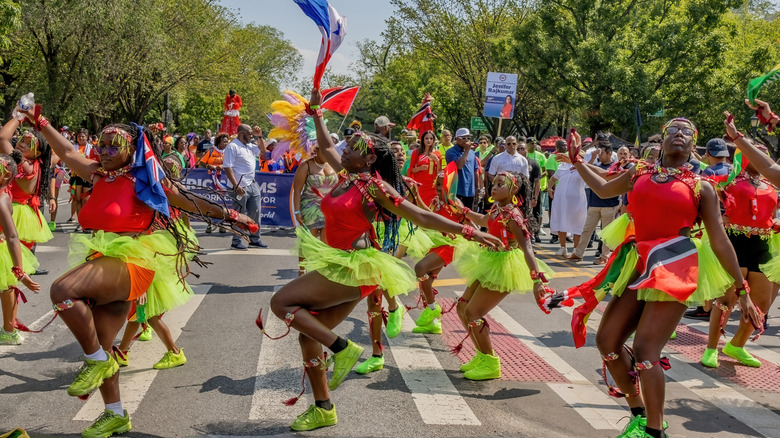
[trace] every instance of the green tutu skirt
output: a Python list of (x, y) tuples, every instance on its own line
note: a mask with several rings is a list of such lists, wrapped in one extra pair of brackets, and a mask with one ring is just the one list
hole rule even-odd
[(436, 248), (442, 246), (456, 246), (469, 242), (459, 235), (456, 236), (455, 240), (454, 240), (440, 232), (434, 230), (424, 229), (425, 234), (428, 236), (432, 243), (431, 248)]
[(147, 318), (160, 315), (187, 302), (192, 297), (192, 290), (186, 282), (179, 279), (177, 272), (176, 260), (177, 248), (169, 232), (163, 231), (156, 231), (151, 234), (145, 234), (137, 237), (123, 236), (114, 233), (98, 231), (93, 236), (82, 234), (71, 234), (68, 261), (72, 268), (86, 262), (92, 258), (95, 253), (99, 253), (106, 257), (116, 258), (121, 260), (155, 272), (154, 278), (147, 292), (147, 300), (145, 311)]
[[(691, 296), (682, 303), (688, 306), (701, 305), (706, 302), (724, 295), (727, 290), (732, 286), (734, 281), (722, 266), (713, 251), (706, 236), (701, 239), (691, 238), (698, 251), (698, 267), (697, 288)], [(624, 292), (635, 273), (638, 260), (637, 252), (635, 246), (629, 254), (611, 291), (613, 295), (619, 297)], [(662, 290), (654, 289), (637, 289), (637, 299), (644, 301), (679, 301)]]
[[(8, 290), (11, 286), (16, 286), (19, 282), (16, 278), (11, 269), (14, 265), (9, 250), (6, 240), (0, 240), (0, 266), (4, 267), (0, 271), (0, 291)], [(22, 259), (22, 267), (24, 272), (28, 274), (34, 273), (39, 266), (37, 259), (31, 251), (23, 245), (20, 244)]]
[(626, 234), (631, 222), (631, 220), (628, 215), (624, 213), (617, 218), (601, 230), (598, 234), (603, 244), (612, 250), (613, 250), (626, 240)]
[[(466, 280), (466, 284), (470, 285), (475, 281), (479, 281), (482, 287), (499, 292), (523, 294), (529, 292), (533, 292), (534, 284), (530, 276), (530, 270), (526, 262), (523, 250), (515, 249), (507, 251), (497, 251), (484, 248), (476, 242), (464, 241), (456, 245), (453, 263), (460, 276)], [(542, 261), (537, 259), (538, 269), (550, 279), (554, 276), (554, 271)]]
[[(418, 261), (424, 257), (433, 246), (433, 242), (429, 236), (422, 228), (415, 226), (411, 230), (410, 223), (406, 219), (402, 219), (399, 224), (399, 246), (406, 246), (406, 254)], [(382, 242), (384, 238), (384, 222), (379, 222), (377, 233), (379, 242)]]
[(331, 281), (351, 287), (370, 286), (377, 285), (388, 292), (390, 296), (405, 294), (418, 288), (415, 274), (406, 263), (374, 248), (347, 251), (331, 247), (315, 237), (306, 229), (300, 227), (295, 229), (298, 239), (292, 253), (301, 255), (304, 259), (301, 265), (309, 271), (316, 271)]
[(780, 234), (774, 232), (769, 240), (769, 250), (773, 258), (767, 263), (759, 265), (759, 269), (764, 273), (769, 280), (775, 283), (780, 283)]
[(45, 243), (53, 238), (52, 233), (48, 227), (48, 223), (40, 210), (36, 211), (31, 206), (17, 203), (13, 203), (13, 212), (12, 216), (20, 240), (26, 242)]

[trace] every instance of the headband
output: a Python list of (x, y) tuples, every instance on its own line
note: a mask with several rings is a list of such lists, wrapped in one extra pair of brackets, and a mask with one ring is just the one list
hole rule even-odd
[(132, 136), (125, 130), (117, 126), (106, 126), (101, 133), (99, 141), (102, 143), (102, 139), (103, 135), (108, 134), (115, 134), (112, 143), (118, 145), (123, 148), (129, 147), (132, 142)]
[(361, 131), (359, 131), (352, 135), (359, 138), (358, 139), (355, 144), (355, 145), (360, 151), (362, 155), (365, 155), (369, 150), (372, 154), (376, 154), (374, 147), (374, 143), (372, 139), (366, 135)]
[(39, 141), (38, 139), (32, 132), (28, 131), (23, 134), (22, 139), (23, 140), (29, 140), (30, 145), (30, 149), (33, 154), (37, 156), (38, 152)]
[(675, 118), (669, 121), (663, 126), (662, 130), (664, 138), (665, 138), (667, 134), (667, 130), (673, 123), (678, 122), (688, 123), (694, 132), (692, 138), (694, 146), (697, 142), (698, 136), (698, 130), (694, 124), (686, 118), (680, 117), (679, 118)]

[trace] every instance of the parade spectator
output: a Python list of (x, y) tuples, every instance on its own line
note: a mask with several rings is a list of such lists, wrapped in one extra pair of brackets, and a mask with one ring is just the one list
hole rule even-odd
[(219, 133), (214, 139), (213, 147), (205, 150), (198, 164), (198, 167), (206, 168), (211, 171), (221, 171), (222, 169), (224, 149), (226, 148), (229, 142), (229, 136), (225, 133)]
[(205, 129), (203, 140), (198, 143), (196, 151), (196, 157), (199, 158), (203, 156), (206, 152), (214, 148), (215, 144), (212, 140), (212, 131), (209, 129)]
[(178, 151), (174, 148), (174, 144), (176, 140), (171, 135), (166, 135), (163, 139), (162, 146), (163, 150), (162, 151), (161, 160), (165, 160), (168, 156), (173, 156), (179, 160), (182, 167), (184, 166), (184, 159)]
[[(551, 152), (547, 158), (545, 168), (548, 177), (547, 188), (547, 195), (548, 203), (547, 208), (548, 214), (548, 218), (551, 222), (552, 212), (553, 198), (551, 194), (552, 182), (554, 175), (558, 168), (559, 164), (556, 158), (556, 154)], [(556, 153), (566, 153), (566, 142), (562, 140), (558, 140), (555, 144)], [(553, 231), (550, 241), (551, 244), (558, 242), (558, 235)]]
[(445, 158), (445, 164), (447, 161), (446, 154), (449, 149), (453, 146), (452, 141), (452, 132), (446, 129), (441, 132), (441, 141), (438, 147), (439, 155)]
[(618, 159), (621, 163), (624, 163), (632, 157), (632, 155), (629, 148), (625, 146), (623, 146), (618, 149), (617, 153)]
[[(497, 173), (510, 172), (523, 175), (529, 178), (528, 160), (517, 151), (518, 147), (518, 139), (513, 136), (506, 137), (506, 150), (494, 157), (491, 161), (488, 172), (488, 177), (491, 182)], [(525, 138), (521, 137), (523, 140), (523, 145), (525, 145)]]
[(732, 170), (732, 166), (728, 161), (730, 154), (726, 142), (720, 138), (713, 138), (707, 142), (706, 147), (705, 160), (707, 161), (708, 167), (704, 169), (702, 173), (706, 176), (724, 176), (729, 174)]
[(391, 122), (387, 116), (380, 116), (375, 120), (374, 125), (374, 129), (376, 134), (383, 137), (387, 139), (391, 139), (391, 132), (395, 124)]
[[(597, 196), (594, 192), (589, 190), (587, 202), (587, 212), (583, 232), (583, 237), (575, 247), (569, 259), (577, 261), (583, 259), (585, 250), (589, 240), (594, 233), (596, 228), (600, 220), (602, 229), (611, 223), (616, 217), (619, 206), (619, 196), (604, 199)], [(610, 167), (613, 153), (612, 147), (609, 142), (598, 142), (599, 146), (599, 152), (596, 165), (605, 171)], [(609, 257), (609, 249), (604, 244), (601, 255), (594, 262), (594, 264), (601, 265), (605, 264)]]
[(486, 135), (481, 135), (478, 140), (478, 145), (475, 151), (476, 156), (481, 159), (487, 156), (490, 152), (492, 148), (490, 144), (490, 138)]
[[(568, 253), (566, 246), (566, 240), (567, 234), (572, 234), (575, 249), (579, 244), (587, 213), (587, 201), (585, 193), (585, 183), (572, 164), (565, 162), (561, 162), (549, 183), (548, 191), (550, 198), (554, 200), (550, 213), (550, 227), (552, 232), (558, 234), (560, 248), (556, 255), (567, 257)], [(560, 139), (556, 144), (556, 149), (560, 149), (558, 143), (562, 143), (562, 149), (566, 151), (566, 143)]]
[(335, 148), (338, 154), (341, 155), (349, 140), (354, 134), (356, 130), (350, 127), (351, 128), (346, 128), (343, 133), (344, 135), (344, 139), (340, 142), (336, 144)]
[(456, 131), (455, 145), (447, 150), (446, 155), (447, 162), (455, 162), (458, 170), (458, 186), (456, 195), (467, 208), (474, 208), (475, 197), (480, 198), (484, 196), (484, 187), (481, 179), (477, 177), (479, 170), (478, 160), (471, 147), (471, 132), (466, 128), (461, 128)]
[[(233, 201), (234, 209), (248, 216), (260, 225), (261, 209), (261, 194), (260, 189), (255, 179), (255, 165), (258, 157), (266, 152), (265, 145), (262, 135), (262, 130), (258, 127), (251, 128), (248, 124), (241, 124), (238, 128), (236, 138), (226, 146), (224, 154), (223, 167), (228, 180), (228, 185), (232, 190), (231, 196)], [(260, 239), (259, 227), (256, 232), (250, 234), (250, 246), (268, 248)], [(231, 249), (246, 250), (247, 248), (243, 243), (240, 236), (234, 235), (232, 240)], [(252, 143), (252, 133), (258, 138), (259, 144)]]
[(423, 203), (428, 206), (436, 195), (436, 182), (438, 174), (441, 169), (441, 158), (435, 150), (436, 137), (433, 131), (428, 131), (423, 134), (421, 147), (413, 151), (411, 155), (409, 169), (407, 175), (421, 185), (418, 188), (419, 195)]
[(530, 157), (528, 150), (529, 147), (533, 147), (533, 145), (529, 145), (525, 142), (518, 142), (518, 153), (528, 160), (529, 174), (529, 180), (532, 189), (530, 200), (527, 200), (530, 204), (531, 211), (535, 222), (531, 228), (534, 233), (534, 239), (536, 243), (542, 243), (539, 235), (539, 231), (541, 223), (541, 212), (539, 200), (541, 189), (542, 169), (536, 160)]
[(189, 150), (187, 138), (182, 136), (177, 139), (176, 146), (176, 150), (181, 157), (182, 163), (182, 169), (192, 168), (195, 164), (195, 158), (193, 153)]

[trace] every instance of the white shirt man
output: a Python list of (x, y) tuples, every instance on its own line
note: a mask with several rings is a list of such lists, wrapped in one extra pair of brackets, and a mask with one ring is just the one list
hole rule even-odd
[[(255, 169), (258, 157), (262, 151), (257, 145), (252, 143), (243, 144), (238, 137), (231, 141), (224, 151), (223, 168), (232, 168), (236, 181), (240, 187), (245, 188), (255, 181)], [(228, 186), (233, 188), (233, 183), (228, 179)]]
[(491, 181), (498, 174), (504, 172), (511, 172), (529, 177), (529, 165), (527, 159), (517, 152), (518, 142), (514, 136), (510, 136), (506, 138), (506, 150), (494, 157), (491, 161), (488, 171), (489, 177)]

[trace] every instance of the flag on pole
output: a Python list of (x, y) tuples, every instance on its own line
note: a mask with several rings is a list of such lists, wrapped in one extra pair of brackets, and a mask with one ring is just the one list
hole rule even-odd
[(458, 180), (458, 171), (456, 162), (452, 161), (446, 165), (444, 170), (443, 187), (444, 192), (447, 196), (449, 200), (454, 200), (457, 194)]
[(326, 69), (328, 63), (332, 55), (338, 48), (341, 44), (346, 34), (346, 17), (340, 16), (334, 8), (330, 6), (327, 0), (293, 0), (302, 10), (304, 13), (316, 23), (322, 35), (322, 40), (314, 76), (314, 87), (319, 89), (322, 77)]
[(750, 80), (747, 89), (747, 96), (752, 105), (753, 105), (759, 91), (763, 86), (767, 84), (775, 81), (780, 80), (780, 64), (778, 64), (767, 73), (764, 75)]
[(413, 129), (418, 131), (421, 137), (425, 132), (434, 130), (434, 124), (435, 116), (432, 111), (431, 104), (432, 98), (429, 92), (425, 94), (421, 107), (408, 123), (407, 129)]
[(360, 87), (358, 86), (353, 86), (351, 87), (338, 87), (327, 89), (322, 92), (322, 101), (320, 106), (321, 108), (330, 110), (346, 116), (349, 112), (355, 100)]
[(729, 184), (740, 174), (744, 172), (749, 163), (748, 157), (744, 157), (739, 147), (735, 152), (734, 156), (732, 169), (728, 175), (722, 175), (710, 176), (720, 187), (724, 187)]
[(144, 132), (143, 126), (132, 124), (139, 132), (136, 143), (135, 159), (131, 172), (136, 179), (135, 186), (135, 191), (138, 198), (150, 207), (167, 217), (169, 216), (169, 209), (168, 200), (161, 183), (161, 179), (165, 178), (165, 174), (151, 147), (149, 142)]

